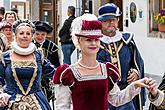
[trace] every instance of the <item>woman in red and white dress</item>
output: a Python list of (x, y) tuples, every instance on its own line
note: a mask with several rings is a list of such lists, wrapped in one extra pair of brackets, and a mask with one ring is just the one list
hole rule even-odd
[(55, 74), (54, 72), (53, 82), (56, 86), (56, 110), (69, 110), (70, 108), (71, 102), (72, 102), (74, 110), (108, 110), (108, 100), (112, 105), (117, 106), (119, 106), (128, 102), (136, 95), (140, 93), (140, 88), (148, 85), (145, 85), (145, 81), (149, 79), (146, 78), (141, 80), (136, 81), (129, 86), (125, 89), (121, 91), (120, 90), (116, 83), (120, 78), (118, 69), (112, 64), (108, 62), (106, 63), (99, 63), (96, 59), (96, 55), (100, 47), (100, 39), (98, 38), (102, 37), (102, 35), (101, 31), (102, 27), (101, 23), (98, 21), (96, 16), (91, 14), (86, 14), (75, 19), (72, 24), (72, 31), (73, 41), (76, 47), (78, 47), (81, 51), (81, 57), (79, 61), (69, 66), (69, 65), (64, 64), (57, 68)]

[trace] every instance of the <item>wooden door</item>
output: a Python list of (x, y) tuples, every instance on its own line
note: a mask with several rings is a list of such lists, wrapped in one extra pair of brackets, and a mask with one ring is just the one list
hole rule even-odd
[(39, 3), (40, 7), (39, 11), (40, 10), (39, 14), (40, 13), (39, 17), (40, 15), (40, 20), (44, 21), (51, 25), (53, 28), (53, 32), (48, 35), (49, 40), (50, 39), (57, 44), (58, 43), (57, 30), (57, 0), (40, 0)]

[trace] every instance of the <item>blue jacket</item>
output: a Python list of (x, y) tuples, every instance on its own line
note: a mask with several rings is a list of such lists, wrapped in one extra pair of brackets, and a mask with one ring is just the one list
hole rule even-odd
[[(110, 62), (114, 64), (118, 67), (119, 70), (121, 75), (121, 79), (118, 83), (119, 87), (122, 89), (123, 89), (129, 84), (127, 83), (128, 71), (132, 68), (134, 68), (138, 70), (140, 78), (144, 78), (144, 64), (143, 60), (141, 56), (133, 39), (133, 35), (130, 33), (122, 33), (122, 37), (119, 41), (111, 43), (113, 44), (113, 45), (102, 42), (101, 43), (101, 47), (97, 55), (97, 60), (100, 62)], [(145, 92), (143, 88), (142, 91), (142, 95), (141, 93), (142, 99), (142, 103), (144, 106), (146, 98), (145, 97)]]

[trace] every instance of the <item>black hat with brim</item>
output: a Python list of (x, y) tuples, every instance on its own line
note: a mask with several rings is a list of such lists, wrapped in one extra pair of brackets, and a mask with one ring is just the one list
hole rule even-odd
[(43, 31), (47, 33), (53, 32), (52, 31), (53, 29), (50, 25), (43, 21), (34, 21), (33, 24), (34, 24), (37, 31), (40, 30), (38, 31)]

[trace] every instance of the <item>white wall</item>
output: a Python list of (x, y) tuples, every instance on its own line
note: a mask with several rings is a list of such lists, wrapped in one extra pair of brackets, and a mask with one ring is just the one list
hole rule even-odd
[(135, 37), (135, 40), (137, 45), (144, 60), (145, 66), (145, 73), (153, 74), (156, 75), (163, 76), (163, 75), (165, 72), (165, 39), (161, 39), (148, 37), (144, 36), (146, 37)]
[[(148, 11), (149, 13), (148, 8), (148, 0), (123, 0), (123, 23), (125, 23), (125, 21), (127, 18), (129, 23), (128, 26), (130, 27), (126, 27), (124, 24), (123, 26), (124, 31), (130, 31), (134, 33), (136, 37), (142, 37), (147, 36), (148, 30)], [(131, 2), (134, 2), (136, 5), (137, 11), (137, 15), (135, 23), (132, 23), (130, 19), (130, 6)], [(143, 10), (143, 16), (141, 19), (139, 16), (139, 10)], [(127, 13), (126, 9), (127, 11), (128, 9), (128, 16), (126, 16), (126, 11)]]
[(67, 14), (67, 10), (68, 6), (75, 6), (76, 8), (76, 0), (61, 0), (61, 5), (60, 3), (61, 7), (61, 14), (60, 12), (61, 18), (61, 19), (60, 23), (61, 21), (60, 25), (62, 22), (62, 25), (66, 18), (67, 19), (68, 18)]
[(5, 6), (3, 4), (3, 0), (0, 0), (0, 7)]
[[(165, 39), (161, 39), (157, 38), (148, 37), (148, 32), (149, 20), (148, 16), (149, 12), (149, 0), (123, 0), (123, 19), (124, 21), (127, 17), (126, 16), (126, 6), (129, 6), (130, 4), (130, 2), (134, 2), (136, 4), (137, 8), (137, 10), (142, 9), (143, 11), (143, 19), (139, 19), (139, 16), (137, 16), (137, 20), (135, 23), (131, 23), (130, 18), (129, 21), (129, 27), (123, 27), (124, 31), (130, 31), (134, 33), (135, 35), (135, 37), (134, 38), (140, 52), (144, 60), (145, 66), (145, 73), (153, 74), (156, 75), (163, 76), (163, 75), (165, 71)], [(128, 12), (129, 14), (129, 9)], [(128, 18), (130, 17), (129, 15)]]
[(3, 6), (5, 7), (5, 11), (11, 10), (10, 9), (10, 4), (11, 6), (10, 0), (3, 0)]

